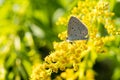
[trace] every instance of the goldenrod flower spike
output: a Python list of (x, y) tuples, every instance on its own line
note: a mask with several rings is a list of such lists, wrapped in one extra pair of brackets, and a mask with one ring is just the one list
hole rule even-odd
[[(110, 18), (115, 14), (113, 13), (108, 10), (109, 6), (109, 4), (108, 2), (100, 1), (101, 2), (93, 1), (86, 0), (84, 1), (78, 1), (77, 6), (72, 9), (70, 15), (69, 15), (66, 17), (62, 17), (58, 20), (57, 25), (63, 25), (67, 27), (68, 22), (71, 15), (73, 15), (80, 19), (83, 23), (85, 23), (89, 33), (89, 39), (87, 42), (83, 40), (77, 40), (72, 42), (74, 43), (67, 42), (66, 39), (68, 37), (67, 32), (67, 30), (59, 34), (58, 37), (63, 41), (59, 42), (53, 42), (54, 50), (45, 58), (45, 62), (39, 66), (36, 67), (33, 71), (31, 79), (34, 80), (53, 80), (53, 74), (57, 73), (54, 75), (54, 79), (57, 80), (64, 80), (62, 79), (69, 80), (94, 80), (95, 73), (94, 73), (93, 69), (92, 69), (96, 59), (100, 53), (107, 53), (108, 51), (106, 47), (105, 46), (106, 42), (114, 41), (115, 40), (115, 36), (113, 34), (116, 30), (114, 23)], [(102, 24), (106, 30), (108, 34), (104, 36), (101, 36), (99, 30), (100, 24)], [(58, 73), (60, 74), (57, 74)]]

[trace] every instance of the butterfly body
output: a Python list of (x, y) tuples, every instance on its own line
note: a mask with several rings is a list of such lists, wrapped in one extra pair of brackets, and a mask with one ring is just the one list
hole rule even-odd
[(86, 38), (86, 37), (88, 33), (88, 31), (85, 25), (80, 21), (78, 20), (80, 19), (75, 18), (77, 17), (72, 16), (69, 21), (68, 24), (68, 33), (67, 31), (68, 36), (67, 40), (71, 41), (76, 40), (86, 40), (89, 38)]

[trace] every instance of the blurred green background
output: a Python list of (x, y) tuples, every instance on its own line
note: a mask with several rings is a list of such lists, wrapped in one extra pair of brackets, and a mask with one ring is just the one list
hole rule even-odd
[(68, 9), (70, 9), (71, 4), (73, 4), (73, 1), (76, 2), (76, 1), (72, 0), (27, 0), (0, 0), (0, 80), (25, 80), (29, 79), (30, 75), (32, 71), (32, 66), (41, 63), (44, 59), (44, 57), (48, 55), (51, 50), (53, 50), (53, 49), (52, 45), (53, 41), (59, 41), (58, 36), (57, 38), (58, 33), (62, 31), (64, 29), (60, 27), (56, 27), (56, 25), (55, 24), (59, 17), (63, 15)]
[[(55, 25), (55, 24), (59, 17), (69, 13), (70, 9), (71, 10), (78, 0), (0, 0), (0, 80), (25, 80), (29, 79), (30, 75), (32, 71), (32, 66), (41, 63), (44, 59), (44, 57), (48, 55), (50, 51), (54, 50), (53, 49), (52, 44), (53, 41), (59, 41), (58, 36), (57, 38), (58, 33), (59, 33), (64, 30), (64, 27), (59, 27)], [(114, 12), (115, 12), (115, 16), (113, 17), (116, 21), (116, 24), (119, 28), (120, 24), (120, 1), (112, 0), (110, 0), (110, 10)]]

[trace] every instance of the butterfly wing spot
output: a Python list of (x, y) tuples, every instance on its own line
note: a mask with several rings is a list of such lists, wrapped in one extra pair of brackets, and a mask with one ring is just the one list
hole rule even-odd
[(77, 34), (74, 35), (77, 36)]

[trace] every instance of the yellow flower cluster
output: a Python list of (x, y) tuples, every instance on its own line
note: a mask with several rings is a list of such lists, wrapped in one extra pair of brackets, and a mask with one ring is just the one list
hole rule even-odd
[[(69, 80), (94, 80), (94, 76), (95, 74), (92, 68), (98, 55), (98, 53), (106, 53), (107, 51), (107, 50), (104, 46), (106, 42), (115, 40), (115, 39), (114, 35), (111, 34), (115, 32), (115, 28), (113, 22), (113, 21), (109, 18), (115, 14), (109, 11), (109, 6), (108, 2), (100, 1), (101, 2), (85, 0), (87, 1), (79, 1), (77, 6), (75, 7), (71, 10), (71, 14), (69, 16), (60, 18), (58, 22), (57, 21), (57, 25), (66, 25), (66, 27), (70, 16), (73, 15), (77, 17), (83, 21), (86, 25), (88, 29), (89, 33), (89, 39), (88, 41), (84, 40), (77, 40), (71, 43), (66, 41), (67, 33), (67, 31), (65, 31), (61, 33), (58, 35), (61, 40), (64, 40), (61, 42), (55, 42), (53, 43), (54, 47), (54, 51), (50, 53), (50, 55), (45, 58), (45, 62), (41, 65), (34, 69), (32, 74), (31, 76), (31, 80), (54, 80), (52, 79), (59, 80), (64, 80), (62, 79)], [(104, 24), (104, 28), (107, 32), (108, 33), (104, 36), (101, 36), (99, 30), (100, 24)]]

